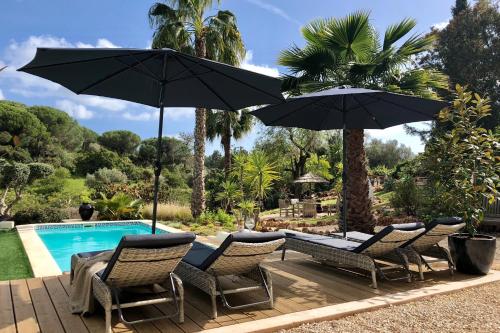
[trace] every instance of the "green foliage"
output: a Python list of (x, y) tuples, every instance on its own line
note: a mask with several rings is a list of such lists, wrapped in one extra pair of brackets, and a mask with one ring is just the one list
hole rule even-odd
[(216, 200), (222, 203), (225, 210), (228, 211), (233, 207), (236, 201), (240, 199), (243, 195), (242, 191), (239, 188), (237, 183), (227, 180), (222, 183), (222, 188), (221, 192), (218, 192), (216, 196)]
[(28, 150), (32, 156), (41, 156), (44, 146), (48, 139), (48, 134), (46, 128), (38, 118), (27, 110), (26, 106), (22, 104), (6, 101), (0, 101), (0, 132), (5, 132), (11, 136), (7, 146), (18, 147)]
[(422, 204), (422, 195), (421, 190), (415, 183), (414, 179), (411, 177), (405, 177), (395, 183), (394, 189), (394, 193), (390, 199), (391, 206), (395, 208), (397, 211), (402, 212), (409, 216), (416, 216), (417, 212), (420, 208)]
[(121, 220), (142, 219), (141, 211), (142, 207), (142, 200), (137, 200), (132, 198), (126, 194), (122, 193), (117, 193), (110, 198), (108, 198), (102, 194), (100, 199), (95, 201), (95, 207), (99, 213), (98, 218), (101, 220)]
[[(162, 149), (161, 162), (163, 167), (167, 167), (177, 165), (182, 165), (186, 166), (191, 157), (191, 151), (188, 145), (184, 141), (171, 137), (162, 137)], [(143, 140), (140, 144), (135, 162), (140, 165), (145, 166), (154, 167), (156, 160), (156, 151), (157, 139), (155, 138)]]
[(225, 212), (223, 209), (219, 209), (215, 212), (211, 211), (206, 211), (201, 214), (196, 220), (197, 224), (207, 226), (213, 226), (216, 224), (221, 224), (224, 228), (232, 230), (234, 229), (234, 217)]
[(307, 159), (306, 166), (305, 166), (307, 171), (322, 177), (328, 180), (332, 179), (333, 177), (329, 172), (331, 167), (329, 162), (326, 158), (325, 156), (319, 156), (315, 153), (312, 153), (308, 160)]
[(34, 106), (28, 108), (28, 111), (35, 115), (45, 126), (50, 135), (53, 142), (59, 144), (66, 149), (72, 151), (82, 148), (84, 138), (82, 129), (75, 120), (70, 117), (67, 113), (57, 109), (45, 106)]
[(87, 174), (92, 174), (98, 170), (104, 168), (111, 169), (116, 168), (120, 165), (121, 161), (120, 156), (116, 153), (104, 148), (98, 148), (100, 149), (82, 152), (78, 155), (75, 161), (76, 174), (79, 175), (84, 176)]
[(60, 223), (64, 219), (68, 218), (68, 215), (62, 210), (56, 208), (50, 207), (34, 207), (30, 208), (27, 208), (17, 211), (13, 218), (14, 222), (18, 225), (40, 223)]
[(382, 165), (387, 167), (392, 168), (401, 162), (410, 159), (413, 155), (410, 147), (404, 146), (406, 145), (399, 144), (397, 140), (389, 140), (385, 142), (381, 140), (377, 139), (371, 139), (365, 148), (366, 154), (369, 162), (369, 166), (372, 168)]
[(488, 0), (476, 1), (469, 7), (465, 1), (458, 0), (453, 10), (453, 16), (448, 25), (442, 30), (432, 32), (437, 38), (434, 50), (421, 61), (423, 66), (438, 69), (448, 75), (452, 84), (460, 84), (484, 96), (488, 96), (493, 103), (491, 115), (483, 118), (480, 123), (485, 129), (492, 129), (500, 125), (500, 91), (497, 80), (500, 76), (500, 51), (500, 13), (498, 1), (492, 1)]
[(121, 155), (130, 155), (134, 153), (141, 142), (140, 137), (136, 134), (130, 131), (122, 130), (118, 130), (112, 131), (105, 132), (98, 138), (98, 142), (103, 146), (112, 151), (116, 152)]
[(456, 88), (457, 96), (453, 103), (452, 107), (442, 110), (439, 116), (440, 122), (445, 124), (452, 129), (448, 131), (437, 131), (426, 146), (424, 163), (429, 173), (432, 185), (440, 196), (441, 207), (450, 209), (446, 213), (461, 216), (467, 224), (467, 229), (472, 236), (475, 232), (475, 228), (483, 218), (482, 200), (486, 198), (492, 202), (498, 195), (500, 168), (500, 159), (498, 155), (500, 147), (499, 133), (493, 133), (479, 126), (479, 122), (490, 114), (491, 110), (488, 100), (482, 98), (477, 94), (472, 94), (457, 84)]
[(251, 195), (260, 203), (267, 195), (271, 189), (274, 181), (278, 180), (280, 178), (275, 168), (275, 164), (271, 162), (265, 153), (259, 150), (255, 150), (248, 156), (248, 160), (245, 166), (245, 170), (244, 181), (250, 190)]
[(105, 192), (107, 193), (107, 187), (112, 184), (123, 183), (127, 183), (127, 176), (123, 172), (119, 171), (121, 170), (113, 169), (102, 168), (98, 170), (93, 174), (87, 174), (85, 182), (86, 186), (95, 191), (96, 193)]
[(54, 169), (51, 165), (43, 163), (29, 163), (28, 166), (30, 171), (29, 172), (29, 176), (28, 183), (31, 183), (36, 180), (39, 179), (45, 178), (49, 176), (54, 173)]
[(393, 171), (393, 170), (388, 168), (384, 165), (379, 165), (371, 169), (371, 173), (374, 175), (379, 176), (389, 176)]

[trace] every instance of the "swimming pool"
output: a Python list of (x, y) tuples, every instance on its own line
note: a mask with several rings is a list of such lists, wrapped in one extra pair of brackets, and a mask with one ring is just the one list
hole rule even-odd
[[(72, 254), (84, 252), (113, 249), (117, 246), (123, 235), (130, 235), (151, 234), (151, 226), (141, 222), (112, 222), (110, 223), (86, 223), (55, 225), (42, 225), (34, 227), (36, 232), (43, 242), (62, 272), (70, 270), (70, 259)], [(166, 233), (166, 231), (157, 228), (157, 234)]]

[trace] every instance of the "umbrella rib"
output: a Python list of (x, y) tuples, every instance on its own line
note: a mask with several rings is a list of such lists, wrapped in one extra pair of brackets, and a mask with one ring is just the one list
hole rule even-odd
[[(59, 63), (46, 65), (32, 66), (25, 66), (19, 70), (39, 69), (47, 68), (64, 65), (68, 65), (82, 63), (90, 62), (100, 60), (104, 60), (123, 57), (126, 56), (130, 56), (130, 54), (125, 54), (127, 55), (119, 55), (107, 56), (89, 59), (79, 60), (72, 61)], [(135, 55), (140, 55), (149, 53), (151, 51), (143, 51), (145, 52), (140, 52)]]
[[(216, 69), (212, 68), (209, 67), (202, 63), (199, 63), (193, 59), (190, 58), (183, 54), (179, 53), (179, 56), (181, 56), (185, 59), (192, 62), (196, 63), (205, 68), (215, 72), (237, 82), (252, 88), (253, 89), (271, 97), (280, 101), (284, 101), (283, 100), (268, 92), (255, 86), (238, 79), (228, 75)], [(254, 73), (255, 74), (265, 76), (265, 75)]]
[(382, 125), (371, 112), (367, 109), (365, 105), (364, 105), (353, 95), (351, 95), (352, 97), (365, 112), (370, 116), (371, 116), (374, 121), (379, 127), (381, 129), (385, 128)]
[[(131, 55), (141, 66), (142, 67), (150, 74), (150, 77), (152, 77), (160, 81), (161, 79), (145, 65), (143, 61), (138, 59), (137, 58), (135, 55)], [(147, 60), (149, 60), (148, 58)]]
[[(90, 84), (84, 88), (77, 91), (76, 93), (79, 94), (83, 93), (89, 89), (94, 87), (118, 75), (126, 71), (127, 70), (132, 69), (140, 63), (137, 63), (133, 65), (135, 66), (131, 66), (127, 64), (124, 64), (128, 66), (128, 67), (123, 68), (108, 75)], [(152, 58), (158, 54), (154, 54), (150, 56), (145, 60), (148, 60)], [(123, 64), (123, 63), (118, 60), (117, 61), (119, 62)], [(137, 72), (141, 73), (140, 71)]]
[(185, 67), (191, 74), (195, 78), (199, 81), (209, 90), (221, 101), (233, 111), (234, 111), (238, 110), (235, 108), (229, 103), (208, 84), (199, 76), (194, 74), (193, 72), (191, 68), (190, 68), (179, 59), (177, 59), (181, 65)]
[[(374, 97), (370, 96), (370, 97), (375, 98), (381, 101), (394, 105), (403, 109), (405, 109), (415, 113), (417, 113), (424, 116), (429, 117), (429, 115), (425, 113), (419, 111), (412, 108), (401, 105), (398, 103), (393, 102), (385, 99), (381, 97)], [(407, 96), (412, 97), (414, 96), (409, 96), (409, 95)]]
[[(314, 100), (313, 98), (312, 102), (310, 102), (302, 106), (300, 106), (296, 109), (281, 116), (269, 122), (269, 125), (272, 126), (277, 122), (282, 120), (307, 107), (315, 104), (320, 102), (327, 97), (324, 96), (319, 99), (320, 100)], [(285, 102), (287, 101), (283, 102), (281, 103), (283, 104), (287, 103)]]

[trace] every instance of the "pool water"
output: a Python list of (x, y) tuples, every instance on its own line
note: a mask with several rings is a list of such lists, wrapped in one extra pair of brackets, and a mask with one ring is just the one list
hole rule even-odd
[[(37, 228), (36, 232), (44, 243), (61, 270), (64, 272), (70, 270), (70, 259), (73, 254), (81, 252), (89, 252), (93, 251), (115, 249), (123, 235), (130, 235), (151, 234), (151, 226), (140, 222), (134, 222), (132, 223), (113, 223), (109, 224), (105, 223), (80, 224), (60, 226), (55, 226), (48, 228)], [(167, 231), (157, 229), (157, 233), (164, 233)]]

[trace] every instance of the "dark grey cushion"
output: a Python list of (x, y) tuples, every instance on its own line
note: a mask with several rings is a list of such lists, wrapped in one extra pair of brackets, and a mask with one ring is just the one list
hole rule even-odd
[(268, 242), (284, 238), (285, 234), (281, 232), (269, 232), (265, 233), (249, 232), (237, 232), (230, 234), (218, 248), (214, 250), (210, 248), (211, 252), (209, 254), (209, 249), (205, 248), (191, 249), (183, 259), (183, 261), (188, 263), (196, 267), (201, 270), (206, 270), (216, 259), (222, 255), (232, 242), (255, 243), (261, 243)]
[(191, 243), (195, 240), (196, 236), (194, 233), (165, 233), (163, 234), (131, 235), (123, 236), (114, 253), (107, 265), (103, 273), (100, 275), (102, 280), (105, 281), (111, 272), (123, 249), (128, 248), (155, 249), (171, 247), (179, 245)]
[(458, 217), (439, 217), (441, 218), (436, 218), (434, 219), (430, 222), (425, 225), (426, 230), (425, 232), (418, 235), (412, 239), (402, 245), (401, 247), (405, 247), (410, 245), (415, 241), (439, 225), (449, 225), (449, 226), (463, 223), (463, 222), (462, 218)]
[(216, 249), (201, 243), (197, 242), (196, 242), (186, 255), (184, 256), (183, 261), (190, 264), (191, 265), (196, 267), (200, 267), (203, 262), (213, 253)]

